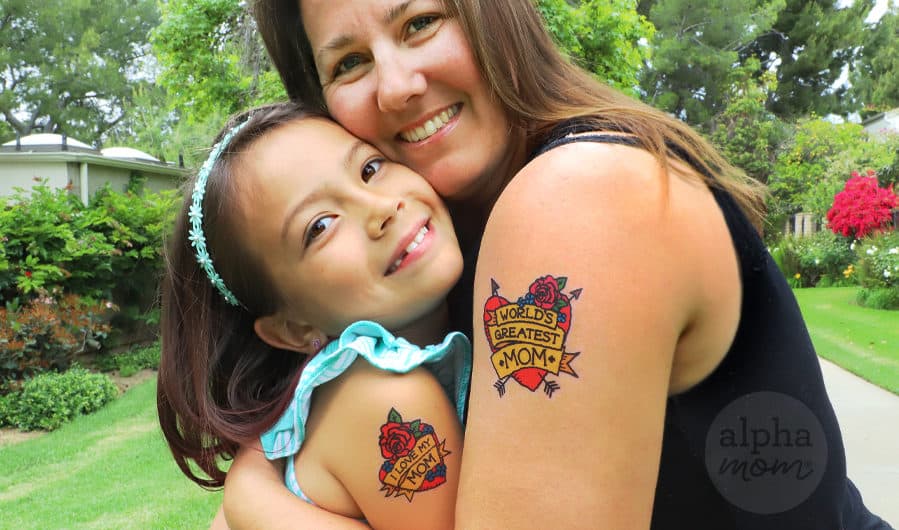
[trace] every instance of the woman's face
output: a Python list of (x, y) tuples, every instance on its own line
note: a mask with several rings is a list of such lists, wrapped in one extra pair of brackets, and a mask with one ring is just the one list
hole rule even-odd
[(454, 200), (475, 198), (489, 192), (491, 180), (506, 178), (515, 168), (507, 168), (511, 125), (483, 79), (462, 29), (454, 18), (449, 18), (440, 0), (300, 0), (300, 8), (328, 108), (333, 117), (355, 135), (375, 145), (389, 158), (409, 166), (426, 177), (441, 196)]

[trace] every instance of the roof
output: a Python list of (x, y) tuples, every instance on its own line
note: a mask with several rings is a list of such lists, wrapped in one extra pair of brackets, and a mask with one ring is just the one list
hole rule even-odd
[[(62, 135), (56, 134), (43, 133), (30, 135), (20, 138), (18, 141), (21, 146), (50, 147), (62, 147), (63, 143), (63, 139)], [(66, 138), (66, 147), (76, 147), (91, 150), (95, 150), (93, 147), (78, 140), (73, 138)], [(17, 146), (17, 141), (13, 140), (3, 144), (3, 146)]]
[(867, 126), (882, 119), (885, 120), (890, 121), (894, 118), (899, 118), (899, 108), (895, 108), (887, 111), (878, 113), (869, 117), (861, 122), (863, 126)]
[(109, 147), (101, 150), (101, 154), (106, 157), (121, 159), (133, 159), (150, 161), (155, 162), (160, 162), (158, 159), (140, 150), (128, 147)]

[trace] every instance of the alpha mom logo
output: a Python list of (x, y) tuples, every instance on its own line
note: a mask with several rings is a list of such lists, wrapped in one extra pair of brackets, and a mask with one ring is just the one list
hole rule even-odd
[(712, 423), (706, 438), (705, 464), (710, 477), (721, 495), (735, 506), (750, 512), (763, 515), (779, 513), (792, 509), (806, 500), (820, 484), (827, 464), (828, 448), (820, 422), (808, 407), (791, 396), (775, 392), (757, 392), (737, 398), (721, 411)]

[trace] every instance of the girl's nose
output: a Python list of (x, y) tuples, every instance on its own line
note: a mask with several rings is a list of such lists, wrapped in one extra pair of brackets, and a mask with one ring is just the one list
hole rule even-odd
[(367, 234), (373, 239), (378, 239), (384, 235), (399, 213), (405, 206), (404, 202), (401, 198), (395, 197), (380, 196), (373, 199), (369, 205), (369, 214), (366, 227)]
[(383, 53), (379, 59), (376, 66), (378, 79), (377, 98), (379, 109), (383, 112), (402, 110), (411, 99), (424, 93), (427, 86), (425, 77), (412, 63), (412, 58), (397, 51)]

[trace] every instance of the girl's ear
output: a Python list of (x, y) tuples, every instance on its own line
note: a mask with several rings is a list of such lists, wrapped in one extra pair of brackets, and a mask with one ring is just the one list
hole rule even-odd
[(316, 354), (328, 341), (327, 335), (311, 325), (286, 319), (279, 313), (258, 318), (254, 321), (254, 331), (261, 340), (271, 346), (280, 349), (294, 351), (306, 354)]

